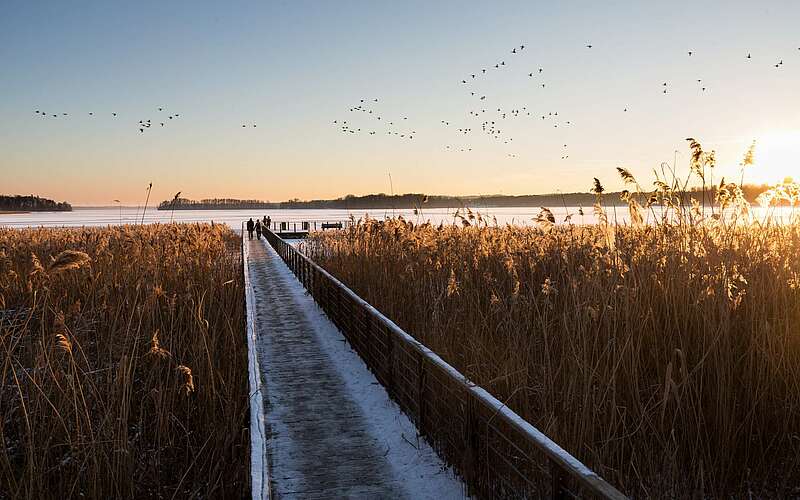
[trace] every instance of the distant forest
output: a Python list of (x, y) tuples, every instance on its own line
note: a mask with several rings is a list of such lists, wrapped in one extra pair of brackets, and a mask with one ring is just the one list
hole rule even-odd
[[(591, 193), (559, 193), (535, 195), (502, 195), (458, 196), (429, 195), (414, 193), (398, 195), (389, 195), (382, 193), (362, 196), (348, 195), (339, 199), (305, 201), (297, 199), (280, 202), (271, 202), (258, 200), (218, 199), (193, 200), (182, 198), (161, 202), (158, 207), (159, 210), (252, 209), (335, 209), (353, 210), (374, 209), (455, 208), (468, 207), (472, 208), (523, 207), (591, 206), (595, 200), (595, 195)], [(753, 203), (758, 195), (769, 188), (768, 186), (744, 185), (743, 191), (747, 200)], [(620, 192), (605, 192), (603, 195), (604, 203), (624, 205), (620, 198)], [(692, 197), (702, 201), (703, 195), (702, 190), (692, 190), (687, 195), (686, 204)], [(715, 188), (705, 192), (706, 200), (714, 200)], [(646, 201), (648, 194), (644, 193), (639, 197)]]
[(38, 211), (72, 211), (72, 206), (66, 202), (56, 202), (52, 200), (31, 195), (27, 196), (13, 195), (15, 196), (5, 195), (0, 195), (0, 211), (21, 211), (25, 212)]

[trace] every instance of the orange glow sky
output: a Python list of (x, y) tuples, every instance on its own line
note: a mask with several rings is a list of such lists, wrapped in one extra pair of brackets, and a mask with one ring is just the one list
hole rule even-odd
[[(241, 2), (232, 7), (214, 2), (140, 2), (125, 7), (101, 2), (78, 9), (63, 2), (37, 3), (11, 1), (0, 16), (0, 152), (0, 194), (36, 194), (80, 204), (142, 203), (149, 181), (156, 203), (180, 191), (189, 198), (230, 197), (274, 200), (325, 198), (389, 191), (389, 171), (396, 191), (447, 194), (516, 194), (588, 190), (595, 176), (610, 188), (620, 187), (614, 167), (626, 166), (647, 186), (653, 169), (679, 151), (678, 165), (687, 164), (685, 137), (692, 136), (718, 152), (719, 176), (738, 177), (738, 164), (750, 141), (757, 138), (756, 165), (745, 180), (770, 183), (794, 174), (800, 154), (800, 108), (796, 90), (800, 81), (800, 5), (796, 2), (613, 2), (501, 2)], [(397, 122), (405, 115), (413, 141), (387, 135), (387, 126), (349, 108), (376, 97), (375, 112)], [(480, 125), (491, 114), (512, 142), (506, 145), (480, 132)], [(180, 118), (139, 133), (138, 120), (162, 121), (170, 113), (180, 113)], [(492, 110), (524, 107), (534, 115), (502, 119)], [(342, 133), (333, 120), (362, 128), (362, 134)], [(40, 118), (35, 109), (69, 116)], [(467, 112), (490, 109), (477, 120)], [(474, 129), (469, 135), (457, 133), (460, 126)], [(502, 60), (507, 66), (495, 71), (492, 65)], [(488, 76), (469, 77), (487, 67)], [(527, 49), (511, 54), (522, 43)]]

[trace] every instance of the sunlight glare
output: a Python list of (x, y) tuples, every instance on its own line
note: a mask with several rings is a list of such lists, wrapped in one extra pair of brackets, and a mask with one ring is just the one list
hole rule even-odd
[(782, 181), (788, 177), (795, 179), (799, 178), (800, 158), (800, 130), (772, 132), (763, 135), (756, 140), (755, 163), (752, 169), (747, 172), (747, 177), (753, 182), (759, 184), (763, 183), (773, 185)]

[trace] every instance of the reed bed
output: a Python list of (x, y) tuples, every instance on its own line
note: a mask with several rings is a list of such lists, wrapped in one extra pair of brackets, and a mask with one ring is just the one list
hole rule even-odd
[(240, 245), (238, 237), (225, 226), (173, 224), (109, 228), (0, 230), (0, 498), (135, 498), (148, 497), (237, 498), (249, 494), (247, 366)]
[[(734, 186), (721, 184), (714, 213), (670, 202), (681, 197), (674, 187), (663, 183), (654, 195), (660, 207), (654, 221), (623, 226), (555, 224), (545, 209), (534, 227), (496, 226), (467, 211), (452, 225), (415, 224), (401, 219), (363, 220), (343, 231), (318, 233), (304, 244), (303, 251), (405, 329), (623, 491), (636, 497), (779, 497), (800, 495), (800, 224), (750, 220)], [(596, 180), (597, 212), (604, 221), (602, 187)], [(648, 209), (629, 196), (632, 211)]]

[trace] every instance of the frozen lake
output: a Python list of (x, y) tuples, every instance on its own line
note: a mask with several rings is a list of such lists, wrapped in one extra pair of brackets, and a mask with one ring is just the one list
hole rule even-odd
[[(455, 209), (424, 209), (417, 215), (412, 210), (384, 209), (350, 211), (346, 210), (311, 209), (259, 210), (175, 210), (174, 215), (167, 211), (147, 210), (144, 223), (168, 223), (172, 220), (186, 223), (207, 222), (223, 223), (240, 230), (242, 222), (251, 217), (255, 219), (269, 215), (273, 222), (314, 222), (337, 221), (349, 219), (351, 215), (357, 219), (366, 216), (381, 219), (388, 216), (401, 216), (416, 223), (430, 220), (433, 224), (453, 222)], [(133, 207), (112, 208), (76, 208), (71, 212), (41, 212), (0, 214), (0, 226), (11, 227), (62, 227), (101, 226), (142, 223), (141, 209)], [(533, 220), (540, 211), (540, 207), (504, 207), (478, 209), (492, 224), (495, 217), (498, 224), (533, 225)], [(596, 222), (591, 207), (583, 207), (584, 216), (578, 215), (579, 207), (550, 207), (558, 224), (563, 223), (568, 214), (573, 214), (571, 221), (576, 224), (590, 224)], [(609, 221), (627, 222), (628, 218), (627, 206), (607, 207)], [(791, 208), (770, 209), (770, 213), (779, 221), (787, 222), (795, 213)], [(764, 209), (754, 207), (753, 214), (761, 221), (768, 212)], [(648, 219), (653, 217), (649, 212)]]
[[(241, 223), (251, 217), (260, 219), (266, 215), (270, 216), (273, 222), (318, 222), (348, 220), (351, 215), (357, 219), (366, 216), (382, 219), (387, 216), (400, 215), (409, 220), (416, 222), (430, 221), (437, 224), (443, 221), (449, 223), (453, 222), (455, 209), (436, 209), (424, 210), (416, 216), (412, 210), (387, 209), (367, 210), (287, 209), (285, 210), (175, 210), (174, 215), (167, 211), (148, 210), (144, 218), (144, 223), (195, 222), (213, 222), (227, 224), (239, 230)], [(49, 227), (100, 226), (142, 223), (141, 209), (122, 207), (122, 209), (114, 208), (76, 208), (71, 212), (40, 212), (5, 214), (0, 214), (0, 226), (13, 227)], [(541, 210), (537, 207), (521, 207), (517, 208), (497, 208), (481, 209), (480, 213), (488, 217), (490, 222), (494, 216), (499, 224), (532, 224), (532, 220)], [(565, 217), (566, 211), (562, 208), (552, 210), (559, 222)], [(583, 222), (592, 223), (591, 209), (583, 209), (587, 212)], [(573, 222), (580, 222), (580, 216), (574, 215)], [(570, 208), (572, 212), (577, 214), (577, 208)]]

